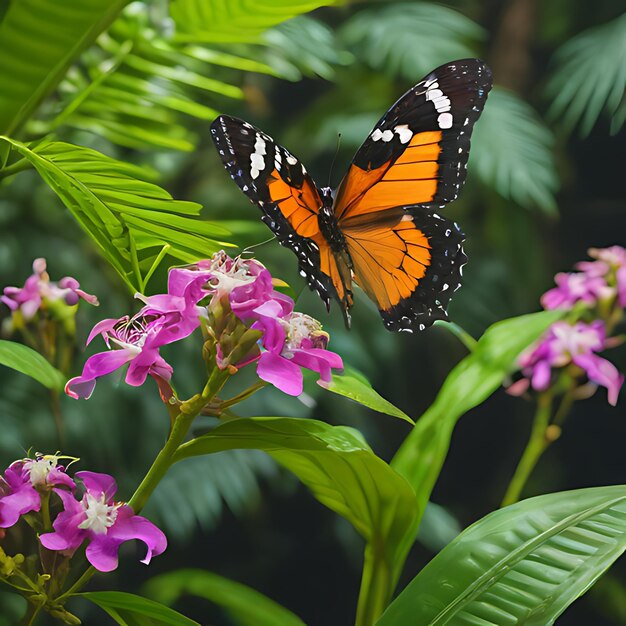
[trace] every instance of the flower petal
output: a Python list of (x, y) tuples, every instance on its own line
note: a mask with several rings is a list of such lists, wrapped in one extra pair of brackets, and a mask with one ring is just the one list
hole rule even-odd
[(121, 349), (98, 353), (92, 356), (86, 361), (81, 376), (73, 378), (66, 383), (65, 390), (66, 394), (75, 399), (81, 397), (86, 399), (90, 397), (95, 385), (95, 379), (108, 374), (123, 366), (134, 358), (137, 353), (133, 351)]
[(112, 501), (117, 491), (117, 487), (115, 479), (111, 476), (107, 474), (88, 471), (80, 471), (74, 475), (84, 483), (87, 492), (97, 497), (103, 494), (105, 495), (105, 501), (108, 503)]
[(109, 572), (115, 570), (118, 565), (118, 551), (121, 542), (111, 539), (108, 533), (104, 535), (96, 535), (92, 537), (90, 542), (86, 549), (85, 555), (90, 564), (96, 569), (102, 572)]
[(611, 362), (595, 354), (589, 353), (575, 356), (572, 361), (584, 370), (591, 381), (606, 388), (608, 393), (608, 402), (614, 406), (617, 404), (618, 396), (622, 385), (624, 381), (624, 377)]
[(297, 396), (301, 394), (303, 390), (303, 377), (299, 367), (294, 363), (285, 358), (271, 352), (264, 352), (259, 359), (257, 367), (257, 375), (263, 380), (270, 383), (285, 393), (290, 395)]

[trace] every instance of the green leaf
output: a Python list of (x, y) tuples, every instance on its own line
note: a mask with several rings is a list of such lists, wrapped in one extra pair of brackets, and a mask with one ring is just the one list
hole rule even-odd
[(44, 98), (53, 90), (64, 75), (72, 61), (111, 23), (128, 0), (82, 0), (78, 11), (74, 0), (56, 0), (52, 4), (46, 0), (29, 0), (29, 2), (8, 2), (6, 10), (0, 21), (0, 40), (3, 44), (0, 59), (0, 134), (16, 134)]
[(342, 374), (333, 374), (332, 381), (327, 384), (322, 385), (327, 389), (335, 393), (349, 398), (367, 407), (379, 412), (402, 419), (414, 425), (414, 421), (406, 414), (377, 393), (371, 386), (365, 376), (356, 370), (346, 367)]
[(358, 611), (359, 623), (371, 623), (382, 611), (391, 596), (393, 585), (390, 574), (401, 555), (408, 533), (412, 533), (409, 543), (414, 541), (415, 495), (410, 485), (386, 463), (373, 453), (359, 432), (348, 427), (336, 426), (309, 419), (259, 417), (234, 420), (224, 423), (211, 432), (182, 445), (175, 456), (175, 462), (191, 456), (238, 448), (250, 448), (264, 450), (301, 480), (321, 503), (348, 520), (366, 540), (365, 561)]
[(624, 122), (623, 110), (626, 105), (626, 65), (623, 61), (626, 57), (626, 13), (614, 20), (583, 32), (565, 43), (555, 54), (556, 67), (546, 86), (546, 92), (552, 101), (548, 116), (570, 132), (580, 122), (580, 136), (587, 136), (603, 111), (612, 119), (611, 134), (617, 133)]
[(413, 580), (390, 606), (376, 626), (404, 626), (409, 623), (432, 626), (479, 624), (483, 626), (550, 626), (572, 602), (586, 591), (595, 581), (626, 549), (626, 485), (578, 490), (535, 497), (497, 511), (475, 523), (438, 554)]
[(476, 56), (477, 42), (485, 38), (485, 33), (482, 28), (459, 12), (443, 6), (423, 2), (382, 5), (358, 13), (350, 19), (340, 32), (340, 37), (357, 57), (374, 69), (403, 77), (414, 83), (422, 76), (436, 67), (451, 60)]
[(157, 257), (160, 261), (165, 253), (181, 262), (191, 262), (208, 256), (223, 247), (231, 245), (220, 239), (229, 232), (214, 223), (197, 220), (201, 206), (195, 203), (173, 199), (168, 192), (154, 184), (135, 178), (143, 173), (140, 168), (111, 158), (93, 150), (61, 142), (42, 143), (33, 148), (12, 139), (0, 137), (30, 162), (49, 186), (60, 198), (86, 232), (92, 237), (107, 259), (133, 291), (143, 292), (153, 267), (142, 270), (149, 259)]
[[(502, 385), (504, 379), (512, 371), (521, 352), (539, 338), (548, 327), (564, 314), (559, 311), (544, 311), (501, 321), (491, 326), (479, 340), (474, 350), (453, 369), (444, 382), (434, 402), (419, 420), (396, 454), (390, 465), (408, 480), (415, 490), (418, 502), (418, 513), (414, 521), (413, 533), (407, 534), (407, 540), (404, 545), (404, 556), (409, 551), (412, 539), (417, 531), (425, 508), (446, 456), (454, 427), (460, 417), (485, 400)], [(395, 564), (395, 575), (399, 576), (405, 557), (401, 557)]]
[(63, 389), (66, 379), (63, 373), (55, 368), (40, 354), (34, 350), (22, 344), (4, 340), (0, 340), (0, 365), (6, 366), (31, 377), (49, 389), (58, 390)]
[(322, 6), (327, 6), (340, 3), (340, 0), (257, 0), (252, 3), (242, 0), (172, 0), (170, 4), (170, 13), (177, 26), (176, 38), (183, 41), (206, 42), (257, 42), (265, 30), (298, 15), (311, 11)]
[[(468, 169), (476, 172), (483, 182), (504, 197), (526, 208), (538, 207), (548, 214), (556, 214), (554, 194), (559, 184), (552, 148), (553, 144), (553, 135), (529, 105), (512, 93), (495, 86), (489, 96), (483, 113), (474, 130)], [(515, 124), (510, 123), (514, 118)]]
[(87, 599), (100, 607), (121, 626), (199, 626), (198, 622), (188, 618), (168, 607), (155, 601), (129, 593), (112, 591), (104, 591), (100, 592), (87, 592), (74, 595)]
[(179, 600), (181, 596), (195, 596), (205, 599), (222, 607), (237, 625), (244, 626), (304, 626), (304, 622), (288, 610), (262, 594), (251, 588), (208, 571), (193, 569), (185, 569), (163, 574), (151, 579), (144, 586), (145, 593), (170, 606)]

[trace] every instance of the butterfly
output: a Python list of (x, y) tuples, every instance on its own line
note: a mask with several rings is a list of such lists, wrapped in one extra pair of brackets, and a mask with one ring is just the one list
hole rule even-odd
[(439, 215), (439, 210), (456, 198), (465, 180), (472, 128), (483, 109), (492, 82), (490, 69), (479, 59), (467, 59), (450, 62), (432, 71), (390, 107), (361, 145), (337, 190), (318, 187), (298, 158), (250, 123), (223, 114), (211, 124), (211, 134), (225, 168), (246, 196), (263, 211), (262, 219), (281, 243), (298, 256), (300, 274), (306, 279), (310, 288), (317, 291), (329, 310), (331, 299), (338, 301), (349, 327), (355, 282), (377, 306), (387, 329), (394, 331), (423, 330), (437, 320), (446, 320), (451, 295), (459, 288), (463, 265), (468, 261), (462, 246), (464, 235), (455, 223)]

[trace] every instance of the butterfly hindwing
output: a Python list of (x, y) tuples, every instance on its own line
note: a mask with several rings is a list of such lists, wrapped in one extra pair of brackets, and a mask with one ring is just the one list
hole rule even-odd
[(211, 133), (219, 154), (231, 177), (250, 200), (263, 211), (262, 221), (272, 230), (281, 244), (291, 249), (298, 256), (300, 274), (306, 279), (311, 289), (317, 291), (328, 308), (331, 298), (337, 298), (346, 313), (352, 301), (348, 275), (341, 262), (335, 258), (319, 229), (317, 216), (322, 203), (321, 194), (300, 160), (266, 134), (245, 121), (222, 114), (211, 124)]

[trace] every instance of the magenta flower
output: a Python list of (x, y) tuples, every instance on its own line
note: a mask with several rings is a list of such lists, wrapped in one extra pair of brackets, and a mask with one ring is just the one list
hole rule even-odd
[(270, 383), (285, 393), (296, 396), (303, 392), (303, 377), (301, 367), (320, 373), (320, 382), (327, 383), (331, 381), (331, 369), (343, 369), (343, 363), (340, 356), (326, 349), (330, 336), (323, 331), (320, 323), (306, 314), (291, 311), (285, 316), (282, 304), (275, 301), (268, 301), (253, 311), (258, 318), (251, 328), (263, 330), (262, 344), (264, 349), (258, 360), (257, 374), (261, 379)]
[(26, 513), (40, 510), (41, 499), (39, 490), (56, 486), (66, 486), (72, 491), (75, 487), (74, 482), (65, 472), (63, 466), (58, 465), (59, 458), (53, 455), (46, 455), (31, 459), (22, 459), (11, 464), (0, 480), (0, 528), (8, 528), (16, 524), (20, 517)]
[(19, 310), (26, 321), (31, 320), (44, 303), (63, 300), (69, 305), (76, 305), (81, 298), (93, 305), (99, 305), (96, 296), (88, 294), (81, 289), (78, 281), (71, 277), (62, 278), (58, 283), (51, 282), (46, 269), (46, 259), (38, 258), (33, 263), (33, 273), (26, 281), (22, 288), (12, 287), (4, 287), (4, 294), (0, 299), (4, 303), (14, 312)]
[[(73, 398), (89, 398), (93, 392), (97, 378), (109, 374), (130, 362), (125, 379), (127, 384), (134, 386), (141, 386), (149, 375), (156, 379), (170, 380), (173, 368), (159, 355), (159, 347), (176, 339), (176, 333), (167, 323), (169, 318), (165, 315), (143, 316), (141, 312), (132, 318), (126, 316), (119, 319), (105, 319), (94, 326), (87, 340), (87, 346), (97, 334), (101, 334), (109, 350), (93, 355), (86, 361), (81, 376), (70, 379), (65, 385), (65, 392)], [(163, 340), (162, 333), (168, 341)]]
[(71, 493), (58, 489), (54, 489), (63, 502), (64, 511), (58, 514), (53, 524), (54, 532), (44, 534), (40, 536), (41, 544), (50, 550), (66, 552), (71, 555), (86, 539), (87, 543), (86, 558), (98, 571), (107, 572), (114, 570), (118, 564), (118, 551), (121, 544), (132, 539), (138, 539), (144, 542), (147, 547), (147, 556), (140, 562), (148, 564), (153, 556), (161, 554), (167, 548), (167, 541), (163, 532), (145, 518), (134, 514), (132, 508), (125, 503), (112, 501), (117, 489), (114, 479), (106, 474), (84, 471), (76, 473), (76, 477), (81, 479), (85, 487), (85, 492), (81, 500), (77, 501)]
[(551, 385), (553, 370), (573, 364), (579, 367), (591, 382), (606, 388), (608, 393), (608, 402), (615, 406), (624, 378), (612, 363), (596, 354), (606, 348), (606, 335), (604, 325), (600, 320), (589, 324), (579, 322), (572, 324), (562, 321), (553, 324), (538, 345), (521, 355), (519, 361), (524, 379), (513, 384), (508, 391), (514, 395), (522, 394), (530, 385), (537, 391), (544, 391)]
[(569, 308), (578, 302), (584, 302), (591, 305), (595, 304), (600, 298), (612, 295), (613, 291), (608, 285), (603, 275), (597, 275), (593, 273), (582, 272), (580, 273), (560, 273), (555, 276), (556, 287), (546, 292), (541, 299), (542, 306), (548, 310), (560, 308)]

